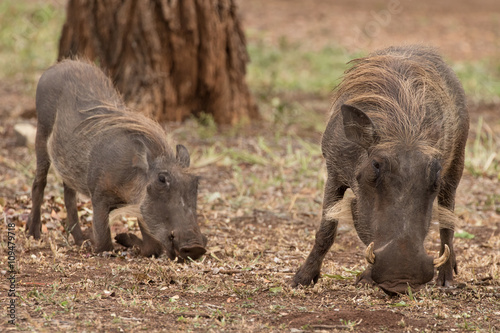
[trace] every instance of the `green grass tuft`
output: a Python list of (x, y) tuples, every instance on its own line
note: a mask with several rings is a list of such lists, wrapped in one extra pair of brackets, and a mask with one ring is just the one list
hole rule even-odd
[(500, 142), (498, 136), (496, 136), (493, 130), (486, 124), (485, 125), (481, 116), (477, 122), (476, 127), (471, 129), (475, 134), (475, 139), (468, 142), (466, 149), (465, 168), (474, 176), (487, 176), (498, 177), (500, 180)]
[(345, 68), (345, 63), (351, 59), (339, 47), (331, 46), (316, 52), (305, 50), (298, 44), (289, 43), (283, 38), (278, 47), (261, 41), (251, 42), (247, 46), (251, 61), (248, 67), (247, 79), (250, 85), (257, 94), (266, 96), (270, 93), (277, 93), (285, 91), (297, 91), (327, 95), (338, 83)]
[(64, 5), (59, 4), (45, 3), (41, 1), (29, 1), (3, 0), (0, 4), (0, 46), (0, 75), (5, 78), (14, 78), (19, 79), (26, 83), (28, 90), (33, 88), (37, 79), (36, 75), (54, 63), (57, 59), (58, 43), (65, 17)]
[(469, 99), (475, 102), (496, 103), (500, 102), (500, 60), (495, 60), (484, 59), (482, 60), (463, 62), (456, 62), (452, 64), (452, 66), (460, 80)]
[[(248, 45), (248, 50), (251, 60), (248, 69), (247, 80), (254, 91), (258, 96), (263, 97), (287, 91), (318, 94), (326, 97), (338, 84), (344, 71), (349, 67), (346, 63), (352, 59), (366, 55), (367, 53), (347, 54), (339, 47), (334, 45), (326, 47), (316, 52), (305, 49), (300, 44), (287, 42), (284, 38), (277, 46), (254, 38)], [(481, 59), (473, 61), (448, 62), (456, 72), (463, 85), (468, 97), (475, 102), (500, 102), (500, 61), (492, 59)]]

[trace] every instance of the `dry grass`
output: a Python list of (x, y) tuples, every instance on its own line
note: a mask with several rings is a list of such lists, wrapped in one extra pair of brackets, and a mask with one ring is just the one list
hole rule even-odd
[[(494, 331), (499, 328), (500, 256), (500, 237), (493, 207), (479, 202), (464, 207), (460, 189), (458, 208), (461, 217), (457, 230), (475, 238), (457, 238), (455, 242), (460, 268), (456, 287), (445, 289), (429, 286), (414, 294), (391, 298), (378, 289), (354, 285), (355, 276), (365, 268), (362, 245), (351, 225), (342, 225), (337, 240), (325, 261), (320, 282), (312, 288), (293, 289), (289, 287), (291, 277), (311, 249), (317, 224), (322, 192), (323, 164), (316, 142), (281, 133), (280, 139), (252, 130), (218, 134), (209, 139), (201, 139), (199, 124), (190, 121), (172, 134), (179, 139), (190, 134), (192, 142), (183, 142), (194, 147), (193, 162), (202, 176), (199, 197), (199, 222), (209, 241), (209, 252), (201, 260), (179, 265), (163, 257), (158, 259), (142, 258), (133, 251), (119, 251), (111, 256), (94, 256), (87, 248), (79, 249), (66, 239), (61, 224), (65, 214), (60, 187), (50, 186), (43, 209), (44, 231), (41, 242), (26, 238), (23, 231), (30, 202), (26, 196), (3, 197), (2, 207), (8, 219), (16, 220), (17, 274), (17, 327), (2, 324), (5, 329), (84, 331), (162, 331), (287, 331), (291, 329), (310, 331), (323, 329), (337, 331), (351, 330), (368, 332), (380, 330), (397, 331)], [(113, 226), (113, 232), (139, 231), (133, 220), (119, 220)], [(466, 174), (465, 187), (472, 181), (485, 190), (494, 185), (491, 180)], [(83, 200), (78, 211), (88, 227), (91, 219), (90, 202)], [(436, 252), (439, 244), (438, 232), (433, 228), (426, 245), (429, 252)], [(6, 246), (5, 237), (1, 249), (1, 265), (5, 268)]]

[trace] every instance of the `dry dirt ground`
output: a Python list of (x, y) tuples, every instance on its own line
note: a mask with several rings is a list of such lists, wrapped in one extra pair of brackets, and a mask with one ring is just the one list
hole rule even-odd
[[(469, 331), (494, 332), (500, 331), (500, 188), (498, 179), (465, 172), (457, 197), (457, 212), (461, 219), (456, 231), (463, 235), (454, 242), (460, 269), (454, 287), (443, 289), (430, 285), (411, 295), (389, 297), (376, 288), (354, 285), (355, 276), (366, 267), (362, 254), (364, 248), (351, 226), (341, 225), (336, 242), (324, 261), (322, 278), (314, 287), (294, 289), (289, 287), (291, 278), (311, 249), (322, 199), (323, 163), (317, 145), (321, 133), (298, 132), (292, 136), (276, 135), (271, 123), (233, 130), (228, 129), (209, 138), (200, 134), (196, 123), (171, 124), (174, 138), (194, 151), (192, 158), (202, 179), (200, 186), (198, 220), (209, 241), (209, 252), (199, 261), (183, 264), (174, 263), (163, 257), (158, 259), (142, 258), (133, 251), (117, 250), (114, 254), (94, 255), (86, 247), (78, 248), (65, 235), (63, 224), (65, 216), (61, 185), (54, 174), (50, 175), (43, 207), (43, 234), (41, 242), (25, 238), (24, 227), (31, 207), (30, 188), (34, 170), (34, 150), (19, 145), (12, 126), (22, 118), (33, 123), (34, 96), (25, 96), (15, 84), (0, 79), (0, 207), (3, 212), (1, 257), (1, 330), (66, 331), (203, 331), (280, 331), (289, 332), (312, 331), (398, 332)], [(500, 1), (393, 1), (391, 18), (382, 15), (388, 11), (390, 1), (331, 1), (241, 0), (239, 4), (245, 25), (254, 37), (276, 42), (284, 36), (314, 49), (335, 40), (347, 49), (371, 49), (377, 46), (405, 42), (430, 42), (440, 47), (449, 59), (467, 60), (500, 55)], [(6, 221), (15, 223), (15, 291), (16, 327), (7, 323), (9, 282)], [(495, 134), (500, 127), (500, 107), (494, 104), (470, 106), (473, 124), (482, 114)], [(326, 113), (329, 101), (301, 96), (286, 96), (291, 99), (298, 98), (314, 112)], [(112, 233), (139, 230), (133, 219), (122, 219), (113, 224)], [(83, 226), (91, 226), (91, 203), (82, 197), (79, 208)], [(429, 252), (436, 253), (440, 243), (435, 227), (425, 243)], [(366, 30), (363, 37), (356, 37), (357, 30)]]

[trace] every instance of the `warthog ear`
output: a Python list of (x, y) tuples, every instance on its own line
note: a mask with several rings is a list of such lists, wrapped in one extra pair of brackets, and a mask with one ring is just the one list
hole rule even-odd
[(149, 170), (149, 165), (147, 156), (148, 154), (148, 150), (147, 148), (142, 141), (138, 140), (133, 141), (134, 145), (135, 153), (132, 160), (132, 166), (143, 170), (146, 172)]
[(179, 164), (184, 168), (185, 168), (189, 167), (190, 163), (190, 156), (188, 151), (186, 147), (182, 145), (178, 144), (176, 147), (176, 158)]
[(355, 107), (345, 104), (341, 106), (342, 117), (343, 115), (343, 121), (344, 131), (347, 139), (353, 142), (358, 144), (364, 148), (367, 149), (374, 144), (377, 140), (377, 136), (375, 132), (375, 128), (370, 118), (362, 111)]

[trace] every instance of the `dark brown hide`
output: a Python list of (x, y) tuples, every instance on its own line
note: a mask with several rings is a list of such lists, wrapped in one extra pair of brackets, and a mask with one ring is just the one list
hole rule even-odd
[[(326, 213), (342, 199), (347, 188), (351, 188), (355, 196), (351, 206), (354, 224), (360, 238), (367, 245), (374, 241), (374, 263), (362, 274), (362, 279), (376, 284), (389, 293), (405, 292), (409, 286), (417, 289), (432, 279), (434, 274), (433, 261), (422, 246), (430, 224), (433, 204), (436, 198), (441, 209), (453, 211), (456, 190), (463, 171), (465, 145), (468, 133), (469, 121), (464, 92), (456, 76), (433, 49), (420, 46), (390, 47), (364, 58), (353, 60), (334, 96), (331, 115), (322, 140), (322, 149), (326, 162), (328, 177), (325, 187), (322, 219), (312, 251), (293, 279), (293, 285), (307, 285), (318, 280), (323, 259), (335, 239), (338, 221)], [(441, 254), (447, 244), (450, 250), (449, 259), (439, 269), (437, 285), (450, 285), (457, 267), (453, 247), (453, 231), (448, 219), (440, 224)]]
[(112, 210), (129, 205), (136, 205), (143, 239), (119, 234), (118, 239), (123, 245), (138, 245), (144, 255), (159, 255), (165, 248), (170, 258), (190, 256), (194, 259), (204, 254), (206, 240), (202, 235), (196, 221), (196, 209), (198, 178), (189, 172), (189, 153), (183, 145), (177, 145), (176, 155), (171, 149), (164, 131), (157, 123), (139, 114), (127, 110), (111, 82), (97, 67), (86, 62), (65, 60), (48, 69), (41, 77), (37, 87), (36, 102), (38, 121), (36, 143), (37, 169), (32, 191), (33, 207), (27, 225), (28, 234), (40, 239), (40, 212), (48, 169), (52, 163), (64, 181), (64, 199), (68, 214), (66, 229), (72, 234), (76, 244), (80, 245), (87, 238), (80, 229), (76, 203), (76, 191), (91, 197), (93, 205), (93, 241), (98, 252), (113, 250), (108, 215)]

